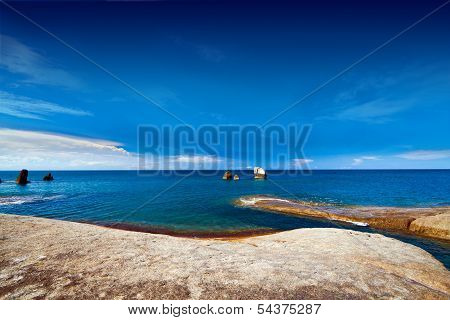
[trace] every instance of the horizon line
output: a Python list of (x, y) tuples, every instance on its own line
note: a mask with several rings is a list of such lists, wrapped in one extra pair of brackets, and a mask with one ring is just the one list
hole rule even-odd
[[(6, 170), (0, 169), (0, 172), (14, 172), (24, 170), (28, 170), (29, 172), (36, 171), (50, 172), (79, 171), (85, 171), (89, 172), (98, 171), (134, 171), (138, 172), (141, 171), (160, 171), (164, 172), (179, 171), (253, 171), (253, 169), (244, 169), (236, 168), (234, 169), (229, 169), (141, 169), (76, 169), (10, 169)], [(359, 168), (344, 168), (346, 169), (341, 168), (337, 169), (330, 168), (328, 169), (264, 169), (268, 172), (273, 171), (388, 171), (411, 170), (421, 171), (444, 170), (450, 170), (450, 168)]]

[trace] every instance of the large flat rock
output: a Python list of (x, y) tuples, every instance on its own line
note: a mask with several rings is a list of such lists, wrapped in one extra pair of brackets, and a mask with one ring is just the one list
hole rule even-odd
[(247, 196), (240, 198), (235, 201), (235, 205), (292, 215), (338, 221), (363, 225), (368, 225), (374, 228), (383, 229), (413, 233), (417, 235), (447, 240), (450, 240), (450, 207), (409, 208), (399, 207), (381, 207), (359, 206), (332, 206), (322, 203), (307, 202), (294, 199), (277, 198), (264, 195), (257, 195), (253, 196)]
[(237, 240), (199, 240), (110, 229), (91, 225), (24, 216), (0, 215), (0, 297), (4, 299), (32, 299), (36, 298), (55, 299), (94, 299), (98, 298), (123, 299), (347, 299), (450, 299), (450, 273), (442, 264), (420, 248), (381, 235), (336, 229), (301, 229), (270, 235)]
[(450, 239), (450, 213), (445, 213), (434, 216), (430, 216), (418, 218), (410, 223), (409, 229), (415, 233), (431, 237), (443, 239)]

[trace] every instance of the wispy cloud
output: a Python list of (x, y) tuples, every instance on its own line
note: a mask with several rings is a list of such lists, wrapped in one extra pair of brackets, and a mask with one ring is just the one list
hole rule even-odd
[(207, 169), (217, 169), (225, 165), (224, 159), (216, 156), (210, 155), (188, 155), (184, 154), (180, 155), (169, 155), (165, 156), (146, 154), (141, 156), (141, 165), (143, 164), (146, 169), (157, 170), (184, 170)]
[(40, 53), (17, 40), (11, 37), (1, 34), (0, 35), (0, 67), (12, 73), (24, 76), (23, 82), (27, 83), (48, 85), (65, 87), (68, 88), (78, 88), (81, 86), (81, 82), (68, 72), (54, 65)]
[(216, 163), (221, 162), (224, 160), (215, 156), (205, 155), (176, 155), (178, 156), (173, 156), (168, 158), (168, 160), (172, 162), (185, 163), (190, 163), (199, 164), (204, 163), (202, 164), (212, 163)]
[(48, 116), (54, 114), (64, 114), (76, 116), (89, 116), (93, 114), (86, 111), (61, 106), (57, 104), (41, 100), (28, 98), (29, 97), (19, 96), (2, 91), (0, 91), (0, 114), (4, 114), (15, 117), (23, 118), (44, 120)]
[(434, 160), (441, 159), (450, 158), (450, 149), (447, 149), (443, 150), (418, 150), (402, 153), (397, 155), (397, 157), (409, 160)]
[(292, 159), (292, 164), (296, 167), (303, 167), (315, 161), (313, 159), (299, 158), (297, 159)]
[(160, 104), (167, 106), (168, 105), (184, 106), (178, 94), (172, 90), (166, 87), (159, 86), (155, 86), (148, 90), (150, 96), (154, 99)]
[(376, 156), (361, 156), (363, 157), (354, 158), (352, 162), (352, 166), (357, 166), (361, 165), (366, 161), (380, 160), (380, 158)]
[(400, 119), (399, 114), (420, 105), (423, 109), (437, 104), (443, 105), (449, 95), (443, 93), (448, 91), (448, 65), (440, 63), (435, 64), (410, 66), (406, 68), (381, 72), (377, 71), (363, 75), (355, 73), (343, 79), (342, 88), (336, 95), (333, 102), (334, 106), (327, 110), (327, 115), (317, 119), (347, 121), (357, 121), (375, 124), (380, 124)]
[[(396, 78), (390, 74), (384, 75), (370, 76), (360, 79), (353, 79), (352, 83), (347, 85), (349, 86), (344, 90), (338, 93), (335, 98), (335, 103), (340, 104), (346, 104), (351, 103), (353, 104), (358, 101), (361, 97), (368, 96), (375, 94), (379, 96), (386, 94), (386, 90), (388, 90), (399, 83), (404, 78), (405, 74), (404, 73), (400, 79), (398, 74)], [(356, 82), (355, 86), (353, 82)]]
[(43, 132), (6, 129), (0, 129), (0, 168), (5, 169), (18, 169), (25, 168), (38, 170), (39, 169), (123, 169), (136, 168), (138, 162), (136, 156), (122, 148), (119, 143), (111, 141), (93, 139)]
[(162, 169), (167, 170), (180, 169), (217, 169), (220, 164), (224, 163), (224, 159), (210, 155), (175, 155), (171, 156), (151, 155), (141, 155), (125, 150), (120, 143), (112, 141), (65, 135), (57, 133), (19, 130), (0, 128), (0, 170), (17, 170), (23, 168), (35, 170), (80, 170), (89, 169), (93, 170), (118, 169), (132, 170), (143, 169)]
[(359, 121), (373, 123), (384, 123), (392, 120), (391, 116), (406, 110), (413, 105), (411, 101), (405, 100), (395, 100), (378, 99), (370, 101), (361, 104), (342, 109), (333, 115), (328, 117), (321, 117), (330, 120), (346, 120)]

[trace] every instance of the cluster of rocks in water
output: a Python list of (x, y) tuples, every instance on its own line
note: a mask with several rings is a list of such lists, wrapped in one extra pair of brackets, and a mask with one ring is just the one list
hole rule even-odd
[[(20, 171), (20, 172), (16, 179), (16, 183), (20, 185), (25, 185), (29, 183), (31, 182), (28, 179), (28, 174), (29, 174), (28, 170), (24, 169)], [(43, 177), (43, 181), (53, 181), (54, 179), (53, 175), (49, 172), (48, 174)], [(0, 177), (0, 179), (0, 184), (2, 181)]]
[[(263, 168), (259, 167), (254, 167), (254, 179), (267, 179), (267, 174), (265, 170)], [(235, 180), (235, 181), (240, 179), (238, 175), (236, 174), (232, 175), (232, 173), (230, 170), (226, 170), (222, 178), (224, 180)]]
[(225, 180), (239, 180), (239, 176), (236, 174), (233, 176), (231, 172), (232, 171), (226, 171), (224, 174), (222, 179)]

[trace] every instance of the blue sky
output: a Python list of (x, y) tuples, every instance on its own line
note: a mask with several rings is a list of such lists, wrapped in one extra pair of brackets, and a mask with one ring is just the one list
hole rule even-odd
[[(202, 125), (251, 124), (261, 125), (335, 75), (445, 2), (443, 1), (388, 1), (320, 1), (312, 3), (290, 2), (162, 2), (28, 3), (9, 2), (18, 11), (87, 57), (88, 61), (22, 16), (4, 5), (0, 5), (1, 58), (0, 65), (0, 169), (130, 169), (136, 166), (138, 155), (136, 132), (139, 125), (179, 125), (177, 118), (195, 128)], [(272, 122), (285, 127), (290, 124), (311, 125), (312, 129), (304, 148), (304, 160), (287, 159), (286, 165), (307, 162), (312, 169), (423, 168), (450, 168), (450, 38), (450, 3)], [(179, 153), (161, 161), (192, 163), (207, 162), (228, 165), (224, 154), (210, 156), (198, 150), (190, 154)], [(146, 96), (176, 117), (162, 111), (141, 95)], [(136, 93), (117, 79), (127, 82), (142, 95)]]

